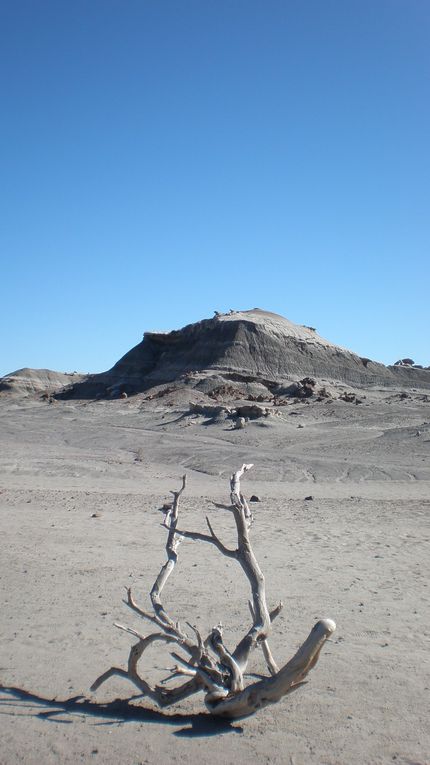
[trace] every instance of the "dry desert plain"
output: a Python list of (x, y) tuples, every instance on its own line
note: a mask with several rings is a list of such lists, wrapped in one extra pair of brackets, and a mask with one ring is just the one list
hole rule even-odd
[[(1, 526), (0, 765), (41, 764), (165, 765), (186, 761), (193, 765), (272, 763), (285, 765), (355, 765), (387, 763), (423, 765), (430, 762), (429, 600), (430, 428), (430, 396), (417, 390), (402, 398), (399, 390), (370, 389), (360, 406), (339, 400), (287, 404), (268, 417), (249, 422), (242, 431), (193, 413), (174, 395), (145, 403), (140, 395), (113, 401), (42, 401), (39, 397), (4, 395), (0, 398), (0, 520)], [(274, 625), (271, 647), (278, 664), (288, 661), (318, 618), (330, 617), (338, 626), (303, 688), (248, 718), (230, 723), (215, 721), (205, 710), (201, 694), (161, 712), (123, 679), (113, 678), (92, 695), (89, 689), (95, 678), (113, 664), (125, 667), (132, 638), (114, 627), (114, 621), (148, 632), (147, 626), (122, 603), (126, 586), (131, 586), (138, 601), (148, 607), (148, 593), (165, 559), (166, 534), (160, 510), (186, 471), (189, 480), (181, 504), (181, 527), (204, 531), (206, 514), (225, 543), (234, 543), (232, 516), (212, 503), (229, 501), (229, 474), (244, 462), (255, 463), (241, 482), (245, 495), (257, 494), (252, 531), (254, 549), (265, 574), (270, 608), (281, 598), (285, 606)], [(163, 593), (169, 612), (207, 632), (222, 620), (226, 645), (233, 645), (249, 626), (248, 583), (239, 567), (210, 546), (185, 539), (180, 548), (178, 564)], [(153, 646), (142, 659), (141, 674), (157, 682), (174, 663), (167, 646)], [(253, 656), (252, 671), (266, 672), (261, 650)]]

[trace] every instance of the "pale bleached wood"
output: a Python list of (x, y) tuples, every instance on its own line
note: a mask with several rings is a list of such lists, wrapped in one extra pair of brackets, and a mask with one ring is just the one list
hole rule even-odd
[(253, 464), (243, 464), (241, 469), (232, 475), (230, 481), (232, 509), (238, 536), (238, 549), (237, 558), (251, 585), (253, 614), (253, 624), (244, 637), (239, 643), (233, 653), (233, 657), (240, 667), (245, 674), (250, 654), (257, 644), (267, 639), (271, 630), (271, 622), (266, 601), (264, 576), (252, 549), (249, 534), (250, 524), (252, 517), (248, 506), (242, 494), (240, 481), (243, 474), (252, 468)]
[[(202, 662), (218, 681), (223, 681), (222, 673), (218, 671), (214, 662), (202, 647), (202, 640), (195, 645), (181, 628), (179, 622), (174, 622), (165, 610), (161, 600), (162, 591), (177, 562), (177, 550), (182, 538), (176, 533), (180, 497), (186, 487), (186, 475), (182, 479), (182, 484), (180, 490), (172, 492), (174, 499), (171, 507), (165, 519), (165, 524), (168, 529), (168, 534), (166, 546), (167, 560), (156, 579), (151, 591), (150, 595), (154, 611), (153, 615), (146, 612), (137, 605), (132, 596), (131, 589), (127, 588), (127, 605), (140, 616), (153, 622), (163, 629), (164, 633), (155, 633), (147, 638), (131, 628), (117, 624), (117, 627), (139, 638), (139, 643), (132, 647), (129, 658), (127, 671), (116, 667), (112, 667), (100, 676), (91, 687), (94, 692), (103, 683), (114, 675), (127, 678), (137, 686), (142, 693), (163, 706), (176, 702), (177, 698), (176, 689), (153, 688), (137, 673), (137, 663), (146, 647), (151, 643), (157, 640), (178, 643), (191, 657), (192, 663), (198, 664)], [(196, 676), (194, 684), (187, 684), (185, 691), (187, 696), (192, 692), (196, 692), (206, 685)]]
[[(275, 675), (279, 670), (279, 668), (274, 659), (267, 639), (266, 637), (265, 639), (261, 640), (260, 643), (266, 662), (268, 668), (271, 675)], [(281, 609), (283, 604), (281, 602), (278, 607), (274, 611), (269, 614), (271, 622), (279, 613)], [(253, 607), (253, 605), (250, 600), (248, 603), (252, 617), (255, 618)], [(271, 616), (273, 612), (274, 616)]]
[[(241, 490), (241, 478), (253, 465), (245, 463), (230, 479), (230, 506), (216, 505), (232, 512), (237, 530), (237, 550), (226, 548), (214, 531), (207, 518), (210, 535), (178, 529), (179, 500), (186, 486), (186, 475), (179, 491), (172, 492), (174, 500), (166, 515), (164, 524), (168, 530), (166, 546), (167, 559), (156, 579), (150, 594), (154, 614), (148, 613), (136, 603), (129, 588), (126, 603), (133, 612), (157, 625), (163, 631), (144, 636), (132, 628), (117, 623), (118, 628), (138, 638), (138, 643), (131, 647), (127, 670), (113, 666), (98, 677), (91, 687), (93, 692), (114, 675), (129, 680), (146, 696), (163, 708), (176, 703), (200, 691), (204, 691), (206, 708), (213, 714), (231, 718), (247, 717), (268, 704), (274, 703), (304, 684), (306, 676), (315, 665), (324, 644), (335, 629), (334, 621), (328, 619), (318, 622), (294, 657), (280, 671), (273, 657), (268, 642), (272, 623), (281, 611), (282, 602), (269, 612), (266, 601), (264, 577), (252, 548), (249, 534), (253, 519), (248, 504)], [(166, 611), (162, 602), (162, 591), (176, 565), (179, 545), (182, 539), (212, 543), (224, 556), (237, 559), (250, 584), (252, 599), (249, 604), (253, 623), (232, 653), (225, 645), (221, 625), (213, 628), (204, 641), (197, 627), (186, 622), (196, 638), (194, 642), (182, 628)], [(188, 659), (175, 652), (171, 653), (178, 663), (161, 683), (165, 683), (184, 675), (192, 678), (178, 687), (168, 688), (159, 686), (151, 687), (138, 672), (138, 663), (145, 649), (155, 641), (175, 644), (187, 654)], [(251, 654), (258, 645), (262, 648), (271, 676), (244, 687), (244, 677)]]
[(150, 596), (154, 611), (158, 618), (169, 627), (178, 627), (167, 614), (162, 604), (161, 599), (162, 591), (177, 562), (177, 550), (181, 541), (181, 537), (176, 534), (180, 497), (184, 490), (186, 485), (186, 474), (182, 479), (182, 485), (179, 491), (172, 492), (174, 498), (172, 506), (165, 520), (165, 523), (169, 531), (166, 545), (167, 561), (163, 566), (150, 592)]
[(177, 531), (180, 498), (186, 486), (186, 474), (182, 478), (181, 488), (177, 491), (172, 491), (173, 497), (173, 502), (167, 513), (163, 524), (168, 530), (166, 546), (167, 561), (162, 567), (155, 581), (150, 593), (151, 600), (154, 611), (154, 615), (148, 613), (137, 605), (132, 596), (131, 589), (127, 589), (127, 605), (142, 617), (155, 623), (165, 631), (167, 635), (173, 636), (181, 646), (192, 658), (193, 663), (197, 664), (203, 660), (205, 665), (215, 671), (216, 667), (208, 655), (203, 656), (200, 645), (193, 642), (182, 629), (179, 622), (172, 619), (167, 613), (163, 605), (161, 598), (164, 587), (169, 577), (172, 573), (176, 565), (178, 555), (177, 551), (182, 537)]
[(208, 517), (206, 517), (206, 522), (210, 531), (210, 535), (205, 534), (198, 532), (193, 532), (182, 530), (177, 530), (176, 533), (181, 536), (195, 541), (203, 541), (209, 543), (214, 544), (217, 548), (224, 556), (232, 558), (237, 558), (237, 550), (230, 550), (223, 544), (214, 531)]
[(105, 682), (113, 676), (119, 676), (132, 682), (140, 691), (143, 695), (148, 697), (160, 706), (165, 707), (191, 695), (201, 690), (202, 685), (201, 681), (195, 678), (179, 688), (173, 689), (165, 689), (157, 687), (153, 688), (142, 678), (138, 672), (137, 667), (139, 661), (147, 647), (158, 640), (166, 643), (177, 642), (176, 638), (162, 633), (155, 633), (145, 637), (140, 635), (130, 628), (116, 625), (121, 629), (139, 637), (139, 642), (131, 647), (129, 655), (128, 666), (127, 670), (113, 666), (97, 678), (92, 685), (90, 689), (93, 693)]
[(222, 627), (220, 625), (213, 629), (209, 637), (209, 641), (213, 651), (217, 654), (222, 664), (228, 668), (231, 674), (230, 692), (233, 693), (243, 690), (244, 686), (243, 674), (239, 665), (232, 655), (225, 646), (222, 637)]
[(277, 702), (286, 695), (304, 684), (304, 679), (317, 662), (322, 648), (324, 644), (334, 631), (336, 626), (332, 620), (326, 619), (316, 623), (308, 637), (294, 656), (275, 676), (261, 680), (246, 687), (243, 691), (220, 700), (210, 701), (206, 696), (205, 701), (208, 710), (217, 715), (233, 719), (237, 719), (249, 716), (266, 706)]

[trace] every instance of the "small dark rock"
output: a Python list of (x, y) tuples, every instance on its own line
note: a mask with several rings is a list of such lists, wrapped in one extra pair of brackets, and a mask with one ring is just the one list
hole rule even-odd
[(313, 500), (313, 496), (311, 495), (307, 496), (304, 499), (304, 501), (311, 501)]
[(356, 402), (356, 395), (353, 393), (344, 391), (339, 397), (339, 399), (348, 403), (352, 403)]
[(259, 502), (262, 500), (256, 495), (252, 495), (250, 498), (250, 502)]
[(395, 362), (394, 366), (413, 366), (415, 363), (413, 359), (409, 358), (404, 358)]

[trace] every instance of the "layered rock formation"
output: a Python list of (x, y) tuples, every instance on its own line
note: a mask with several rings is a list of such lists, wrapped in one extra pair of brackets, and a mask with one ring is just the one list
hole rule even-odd
[(83, 376), (76, 373), (62, 373), (46, 369), (39, 369), (23, 368), (0, 378), (0, 392), (5, 392), (13, 394), (22, 395), (43, 394), (50, 395), (62, 388), (80, 382), (84, 379)]
[(144, 391), (158, 385), (193, 378), (196, 384), (202, 386), (205, 378), (216, 378), (218, 386), (224, 383), (260, 384), (272, 390), (307, 376), (363, 388), (373, 386), (430, 388), (430, 371), (402, 366), (387, 366), (359, 356), (320, 337), (313, 328), (297, 325), (278, 315), (257, 309), (219, 315), (171, 332), (146, 332), (142, 341), (128, 352), (107, 372), (89, 377), (83, 382), (73, 386), (72, 395), (86, 397), (98, 395), (116, 395), (123, 391), (129, 394)]

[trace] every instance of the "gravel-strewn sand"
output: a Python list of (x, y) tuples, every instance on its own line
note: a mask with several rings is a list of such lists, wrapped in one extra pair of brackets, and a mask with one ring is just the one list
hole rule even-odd
[[(55, 404), (5, 396), (0, 401), (0, 492), (2, 626), (0, 648), (1, 707), (0, 764), (97, 763), (109, 765), (167, 764), (186, 760), (193, 765), (227, 763), (337, 764), (428, 763), (430, 748), (429, 612), (430, 412), (427, 397), (417, 391), (404, 400), (393, 390), (368, 392), (361, 406), (339, 401), (284, 406), (279, 415), (249, 423), (244, 430), (231, 430), (228, 423), (207, 424), (162, 401), (143, 405), (139, 397), (122, 401)], [(220, 728), (206, 716), (199, 696), (162, 713), (144, 699), (110, 704), (114, 699), (131, 699), (136, 689), (115, 678), (93, 695), (88, 690), (95, 677), (112, 664), (124, 665), (132, 638), (112, 627), (114, 620), (147, 630), (121, 603), (125, 586), (133, 585), (136, 596), (143, 602), (165, 558), (165, 537), (159, 509), (186, 470), (189, 478), (182, 505), (182, 526), (203, 531), (205, 513), (226, 542), (233, 541), (231, 517), (210, 503), (228, 498), (228, 476), (245, 461), (256, 465), (243, 481), (244, 492), (262, 497), (255, 506), (254, 547), (266, 576), (270, 606), (282, 598), (285, 608), (275, 625), (271, 646), (278, 663), (288, 660), (318, 617), (332, 617), (339, 627), (304, 688), (249, 719)], [(178, 566), (164, 593), (167, 605), (183, 620), (198, 624), (205, 631), (222, 619), (227, 643), (231, 645), (249, 622), (247, 583), (238, 567), (207, 546), (187, 541), (182, 544)], [(149, 679), (160, 679), (173, 662), (166, 648), (153, 648), (146, 658)], [(265, 670), (260, 653), (255, 656), (255, 671)]]

